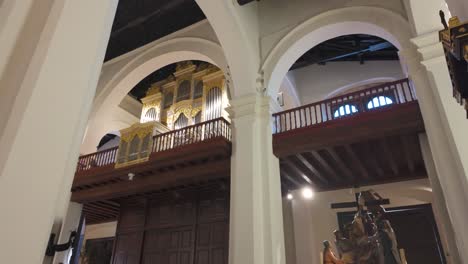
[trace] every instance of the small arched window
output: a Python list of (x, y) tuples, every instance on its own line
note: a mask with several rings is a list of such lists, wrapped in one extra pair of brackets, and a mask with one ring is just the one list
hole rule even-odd
[(167, 92), (164, 96), (164, 108), (167, 108), (171, 106), (173, 102), (173, 98), (174, 96), (172, 92)]
[(191, 87), (190, 82), (191, 81), (185, 80), (179, 85), (179, 87), (177, 91), (177, 98), (176, 102), (183, 101), (181, 100), (186, 100), (190, 98), (190, 91)]
[(352, 114), (358, 112), (357, 106), (349, 104), (346, 104), (341, 106), (334, 111), (334, 117), (337, 118)]
[(370, 109), (376, 108), (388, 105), (393, 104), (393, 100), (390, 97), (386, 96), (376, 96), (369, 101), (367, 105), (367, 108)]
[(203, 81), (198, 81), (196, 85), (194, 90), (194, 94), (193, 98), (195, 99), (199, 98), (203, 96)]

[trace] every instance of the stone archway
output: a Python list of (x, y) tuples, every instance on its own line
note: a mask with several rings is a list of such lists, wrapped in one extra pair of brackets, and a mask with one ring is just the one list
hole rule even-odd
[(351, 7), (347, 8), (339, 9), (323, 13), (308, 20), (295, 28), (278, 43), (275, 47), (268, 55), (262, 67), (265, 74), (265, 82), (267, 85), (267, 91), (271, 96), (275, 96), (280, 86), (282, 79), (286, 74), (292, 64), (302, 55), (311, 48), (322, 42), (335, 37), (352, 34), (367, 34), (377, 36), (390, 42), (400, 50), (412, 50), (412, 54), (416, 56), (416, 51), (410, 47), (411, 29), (409, 23), (400, 15), (386, 9), (373, 7)]
[(225, 72), (228, 71), (227, 63), (225, 59), (223, 51), (220, 45), (211, 41), (199, 38), (180, 37), (157, 43), (143, 51), (136, 51), (106, 63), (103, 67), (92, 109), (85, 137), (81, 149), (81, 153), (87, 153), (95, 151), (95, 146), (104, 132), (110, 129), (117, 130), (124, 128), (118, 124), (126, 124), (117, 120), (112, 120), (112, 116), (118, 106), (133, 87), (144, 78), (156, 70), (172, 63), (187, 60), (199, 60), (208, 62), (217, 66)]

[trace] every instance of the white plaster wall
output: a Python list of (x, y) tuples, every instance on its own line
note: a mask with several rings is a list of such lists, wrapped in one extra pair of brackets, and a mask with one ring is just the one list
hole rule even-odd
[[(348, 211), (353, 209), (345, 209), (333, 210), (329, 208), (332, 203), (355, 201), (354, 195), (349, 188), (343, 190), (315, 193), (313, 200), (305, 200), (301, 198), (299, 190), (294, 193), (294, 199), (290, 201), (293, 213), (293, 225), (296, 253), (296, 264), (320, 264), (320, 253), (323, 249), (322, 242), (324, 240), (334, 241), (333, 231), (338, 228), (337, 212)], [(428, 179), (419, 180), (372, 186), (361, 189), (365, 190), (371, 188), (378, 192), (382, 197), (390, 199), (391, 204), (384, 207), (393, 207), (406, 206), (431, 203), (432, 199), (432, 192)], [(285, 232), (291, 232), (291, 228), (285, 227)], [(292, 235), (285, 234), (286, 238)]]
[(262, 58), (265, 58), (271, 50), (279, 41), (283, 37), (299, 24), (314, 16), (324, 12), (339, 8), (357, 6), (370, 6), (383, 8), (394, 12), (404, 17), (406, 16), (405, 8), (401, 0), (389, 0), (385, 1), (379, 0), (332, 0), (322, 1), (300, 0), (269, 0), (267, 1), (260, 1), (258, 5), (259, 15), (259, 24), (260, 30)]
[[(468, 21), (468, 1), (464, 0), (446, 0), (447, 4), (452, 16), (458, 16), (461, 21)], [(446, 14), (446, 18), (448, 19), (448, 14)]]
[(117, 224), (118, 223), (116, 221), (105, 223), (100, 224), (88, 225), (86, 227), (84, 240), (102, 238), (115, 237), (117, 225)]
[[(135, 111), (123, 109), (120, 105), (116, 105), (107, 109), (105, 117), (97, 119), (92, 119), (88, 124), (87, 130), (84, 138), (89, 140), (84, 140), (80, 148), (80, 155), (92, 153), (97, 151), (97, 146), (101, 138), (106, 134), (110, 132), (117, 131), (128, 127), (140, 121), (140, 116), (135, 116), (133, 112), (137, 112), (135, 109)], [(140, 105), (140, 109), (137, 113), (141, 113), (141, 103)]]
[(284, 109), (289, 109), (300, 106), (301, 104), (294, 79), (294, 78), (291, 77), (289, 73), (288, 73), (283, 80), (280, 87), (279, 92), (283, 94), (283, 101), (284, 105), (281, 107)]
[(357, 62), (330, 62), (325, 65), (313, 65), (297, 69), (289, 72), (290, 79), (293, 79), (302, 104), (306, 104), (316, 102), (324, 99), (334, 92), (344, 87), (353, 88), (353, 84), (374, 79), (376, 83), (381, 83), (380, 78), (388, 78), (396, 80), (404, 78), (404, 76), (399, 61), (368, 61), (361, 65)]

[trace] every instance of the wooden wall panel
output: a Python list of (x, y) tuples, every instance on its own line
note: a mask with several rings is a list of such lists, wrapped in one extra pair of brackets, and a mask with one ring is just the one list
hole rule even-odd
[(143, 233), (142, 231), (136, 232), (125, 234), (117, 234), (116, 245), (114, 251), (114, 255), (113, 264), (140, 264), (140, 257), (141, 247), (143, 239)]
[(229, 226), (226, 221), (212, 223), (200, 224), (197, 229), (197, 236), (195, 264), (228, 264), (228, 242)]
[(131, 264), (135, 263), (152, 264), (222, 264), (227, 263), (228, 257), (229, 211), (229, 200), (227, 188), (217, 187), (176, 192), (170, 192), (142, 200), (126, 201), (122, 203), (117, 233), (117, 239), (114, 249), (113, 264)]

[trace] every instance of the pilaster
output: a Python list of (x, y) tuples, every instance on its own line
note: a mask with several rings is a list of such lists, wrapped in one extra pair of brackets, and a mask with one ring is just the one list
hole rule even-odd
[[(31, 53), (21, 53), (22, 44), (18, 38), (11, 55), (19, 53), (23, 63), (13, 60), (8, 62), (9, 70), (1, 73), (0, 82), (2, 88), (15, 89), (16, 96), (10, 97), (10, 110), (5, 118), (4, 129), (0, 131), (0, 144), (3, 148), (0, 152), (0, 206), (2, 213), (0, 229), (0, 258), (2, 263), (41, 263), (44, 258), (47, 243), (54, 220), (64, 217), (78, 157), (78, 151), (84, 132), (100, 72), (118, 0), (86, 1), (63, 0), (59, 1), (32, 1), (37, 5), (37, 9), (31, 8), (28, 13), (28, 19), (40, 17), (45, 19), (40, 29), (31, 33), (38, 40), (31, 42), (36, 45)], [(8, 71), (12, 71), (14, 77), (22, 80), (6, 87), (4, 80)], [(22, 5), (21, 1), (7, 1)]]
[[(436, 196), (435, 204), (441, 203), (446, 207), (454, 232), (457, 247), (461, 259), (468, 259), (468, 230), (465, 225), (468, 220), (468, 212), (465, 207), (468, 202), (468, 183), (466, 175), (468, 175), (468, 140), (466, 136), (468, 125), (463, 108), (459, 107), (452, 95), (452, 87), (442, 46), (439, 42), (438, 32), (442, 27), (438, 14), (439, 8), (447, 12), (445, 2), (441, 0), (430, 0), (426, 1), (406, 0), (410, 7), (408, 13), (416, 36), (411, 40), (415, 46), (415, 49), (409, 47), (401, 51), (407, 64), (410, 77), (413, 81), (424, 121), (435, 170), (444, 199), (440, 196)], [(423, 15), (424, 11), (430, 15)]]
[(273, 155), (272, 140), (271, 114), (277, 106), (271, 98), (258, 94), (251, 94), (231, 100), (231, 106), (228, 110), (231, 116), (233, 131), (233, 153), (231, 161), (231, 203), (230, 226), (230, 241), (229, 264), (285, 264), (285, 258), (281, 189), (279, 167), (279, 160)]
[(428, 139), (426, 134), (420, 134), (419, 137), (420, 146), (428, 176), (432, 189), (433, 200), (432, 205), (441, 238), (447, 261), (450, 264), (461, 263), (459, 254), (457, 248), (455, 237), (455, 233), (450, 219), (446, 205), (446, 200), (444, 196), (432, 155)]

